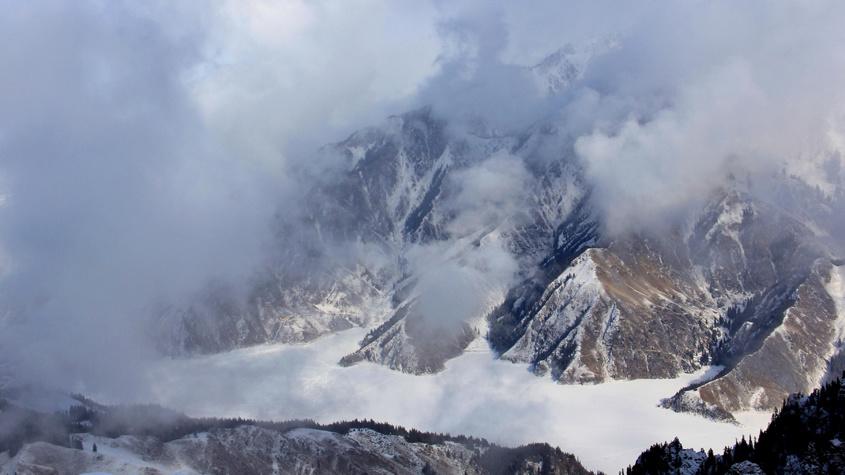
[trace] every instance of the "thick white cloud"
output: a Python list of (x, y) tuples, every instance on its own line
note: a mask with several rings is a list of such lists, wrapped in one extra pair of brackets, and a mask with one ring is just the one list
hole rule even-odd
[(272, 216), (277, 212), (297, 209), (297, 199), (308, 185), (294, 178), (294, 172), (321, 155), (313, 153), (320, 146), (405, 107), (419, 85), (438, 68), (437, 8), (428, 3), (397, 3), (374, 0), (343, 2), (261, 1), (183, 4), (85, 1), (68, 3), (46, 0), (3, 5), (0, 20), (0, 196), (0, 247), (2, 251), (2, 356), (23, 368), (30, 377), (83, 391), (95, 382), (129, 386), (138, 377), (133, 369), (151, 357), (146, 324), (156, 303), (188, 300), (212, 279), (245, 285), (256, 268), (264, 263)]
[(116, 2), (31, 2), (8, 5), (0, 20), (0, 57), (4, 66), (0, 79), (0, 161), (4, 201), (0, 213), (0, 241), (4, 250), (2, 297), (4, 324), (1, 339), (4, 356), (32, 372), (31, 376), (62, 384), (113, 378), (116, 384), (131, 383), (134, 364), (149, 352), (143, 324), (154, 300), (189, 295), (211, 278), (243, 280), (257, 262), (273, 203), (267, 202), (263, 177), (223, 148), (205, 128), (181, 77), (203, 59), (198, 46), (205, 40), (201, 27), (182, 16), (178, 35), (156, 15)]
[(357, 0), (346, 2), (293, 0), (280, 2), (261, 0), (227, 1), (212, 19), (206, 52), (209, 56), (198, 67), (192, 81), (193, 91), (208, 126), (246, 159), (259, 160), (274, 171), (313, 153), (313, 148), (325, 141), (337, 139), (366, 124), (379, 122), (387, 115), (403, 109), (423, 81), (434, 73), (441, 43), (436, 31), (437, 12), (429, 2), (393, 2), (382, 0)]
[(524, 212), (529, 194), (530, 175), (521, 159), (512, 155), (505, 151), (499, 151), (474, 166), (456, 172), (452, 175), (450, 184), (457, 190), (454, 196), (445, 202), (445, 207), (457, 217), (449, 225), (449, 232), (461, 236), (500, 225), (506, 220), (519, 219)]
[(845, 78), (845, 58), (838, 46), (845, 37), (837, 25), (845, 12), (836, 2), (769, 3), (691, 2), (670, 7), (637, 25), (622, 42), (622, 47), (602, 58), (584, 81), (600, 99), (589, 104), (594, 120), (590, 130), (583, 130), (574, 147), (596, 189), (597, 202), (611, 232), (654, 226), (680, 216), (715, 188), (725, 184), (730, 174), (741, 180), (763, 179), (783, 171), (800, 173), (810, 181), (822, 162), (836, 152), (836, 121), (845, 110), (845, 100), (840, 85)]

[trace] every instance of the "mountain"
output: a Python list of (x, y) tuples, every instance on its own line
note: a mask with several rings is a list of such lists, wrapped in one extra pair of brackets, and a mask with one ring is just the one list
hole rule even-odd
[(757, 438), (743, 439), (731, 447), (727, 447), (722, 454), (685, 449), (677, 438), (670, 443), (654, 445), (640, 456), (635, 464), (627, 468), (626, 475), (698, 474), (702, 475), (779, 473), (788, 474), (829, 474), (845, 472), (845, 413), (845, 388), (841, 379), (836, 379), (805, 396), (801, 394), (792, 395), (774, 415), (770, 424)]
[(563, 92), (579, 79), (584, 73), (592, 59), (618, 47), (618, 41), (613, 37), (591, 41), (584, 44), (568, 44), (555, 51), (530, 68), (532, 76), (540, 90), (551, 95)]
[(0, 472), (23, 474), (67, 474), (106, 472), (115, 474), (206, 473), (257, 473), (306, 474), (314, 473), (453, 474), (545, 473), (591, 475), (574, 457), (546, 444), (532, 444), (516, 448), (503, 448), (478, 439), (420, 432), (371, 421), (357, 421), (320, 425), (310, 421), (293, 421), (274, 423), (236, 419), (194, 419), (154, 406), (102, 406), (82, 397), (65, 410), (51, 413), (36, 412), (0, 399), (0, 421), (4, 430), (0, 435)]
[[(489, 248), (505, 247), (516, 259), (521, 272), (531, 272), (555, 238), (557, 224), (582, 198), (584, 191), (578, 172), (568, 163), (543, 163), (540, 156), (527, 172), (531, 179), (530, 205), (517, 215), (505, 214), (486, 220), (481, 228), (455, 230), (457, 212), (450, 204), (459, 192), (460, 174), (470, 172), (496, 153), (534, 154), (545, 142), (556, 138), (553, 130), (539, 130), (523, 137), (454, 133), (427, 108), (389, 119), (384, 128), (364, 130), (331, 147), (331, 152), (342, 155), (349, 168), (330, 182), (311, 191), (307, 209), (295, 224), (279, 223), (279, 254), (257, 278), (248, 297), (240, 300), (230, 297), (225, 288), (215, 288), (187, 307), (166, 307), (160, 320), (159, 340), (165, 353), (177, 354), (216, 352), (268, 341), (301, 342), (355, 325), (373, 328), (359, 350), (343, 360), (347, 364), (367, 359), (410, 373), (438, 372), (448, 358), (457, 356), (478, 334), (486, 331), (482, 313), (473, 321), (459, 321), (452, 325), (429, 325), (419, 309), (418, 272), (409, 262), (409, 253), (439, 244), (450, 262), (457, 262)], [(507, 289), (491, 284), (477, 298), (488, 311), (498, 304)]]
[[(841, 346), (844, 313), (841, 253), (835, 237), (843, 230), (835, 212), (845, 201), (842, 172), (824, 162), (818, 167), (836, 172), (810, 176), (785, 172), (760, 185), (747, 178), (727, 177), (723, 186), (698, 200), (683, 219), (664, 228), (609, 233), (594, 203), (595, 192), (576, 154), (564, 118), (541, 120), (521, 131), (493, 131), (481, 121), (449, 122), (429, 107), (392, 117), (379, 127), (366, 128), (317, 152), (342, 164), (308, 181), (316, 184), (305, 193), (299, 214), (277, 219), (274, 253), (254, 276), (245, 295), (219, 283), (189, 303), (161, 307), (156, 340), (165, 353), (178, 355), (217, 352), (264, 342), (302, 342), (358, 325), (370, 329), (357, 350), (340, 360), (344, 366), (369, 361), (412, 374), (435, 373), (478, 338), (485, 338), (504, 360), (529, 364), (536, 374), (567, 384), (598, 383), (614, 379), (668, 378), (712, 364), (721, 367), (720, 373), (663, 400), (664, 407), (730, 420), (736, 411), (775, 409), (789, 393), (808, 391), (840, 370), (845, 359)], [(560, 93), (577, 82), (590, 57), (595, 53), (565, 47), (531, 70), (555, 84), (552, 93)], [(496, 272), (490, 267), (501, 260), (506, 271)]]
[[(663, 403), (668, 407), (730, 419), (729, 412), (751, 409), (774, 409), (790, 392), (807, 391), (824, 381), (830, 370), (829, 363), (839, 352), (843, 319), (841, 266), (810, 228), (785, 212), (740, 192), (721, 192), (684, 228), (665, 238), (636, 235), (615, 238), (587, 250), (562, 267), (513, 289), (503, 305), (491, 314), (491, 343), (508, 360), (530, 363), (536, 372), (566, 383), (595, 383), (611, 379), (666, 378), (710, 364), (724, 366), (717, 378), (687, 389)], [(564, 263), (570, 258), (565, 254), (557, 259)]]
[[(345, 140), (325, 146), (317, 154), (334, 157), (341, 164), (328, 172), (317, 171), (302, 181), (315, 184), (305, 192), (301, 213), (277, 220), (274, 254), (254, 278), (245, 297), (223, 284), (214, 284), (188, 304), (176, 302), (160, 307), (155, 340), (164, 353), (179, 355), (216, 352), (264, 342), (303, 342), (357, 325), (374, 329), (359, 350), (344, 360), (347, 364), (365, 359), (403, 371), (422, 373), (441, 370), (446, 359), (459, 354), (476, 335), (487, 331), (482, 316), (444, 328), (424, 323), (415, 289), (420, 274), (407, 261), (414, 248), (441, 243), (457, 262), (480, 246), (505, 247), (518, 259), (521, 273), (530, 273), (547, 253), (557, 227), (586, 193), (579, 170), (566, 160), (559, 160), (561, 138), (554, 127), (541, 123), (525, 131), (504, 134), (491, 129), (480, 119), (467, 125), (448, 124), (428, 107), (389, 118), (384, 124), (355, 132)], [(529, 173), (531, 182), (522, 184), (530, 190), (519, 213), (508, 211), (482, 220), (472, 229), (456, 229), (464, 217), (453, 201), (460, 199), (462, 175), (475, 171), (492, 156), (517, 154)], [(580, 47), (566, 46), (527, 71), (538, 80), (538, 92), (559, 93), (584, 70), (590, 58), (613, 46), (609, 41)], [(493, 284), (479, 299), (486, 311), (496, 306), (508, 288)]]

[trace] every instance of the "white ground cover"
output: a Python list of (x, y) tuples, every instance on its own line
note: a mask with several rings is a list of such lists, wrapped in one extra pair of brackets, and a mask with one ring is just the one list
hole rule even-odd
[(770, 415), (762, 413), (740, 414), (741, 425), (714, 422), (698, 416), (678, 413), (657, 407), (656, 403), (702, 375), (704, 371), (669, 380), (615, 381), (597, 385), (562, 385), (530, 373), (525, 365), (496, 360), (481, 340), (475, 342), (469, 352), (449, 362), (445, 371), (435, 375), (415, 376), (394, 371), (367, 362), (343, 369), (336, 361), (355, 348), (365, 331), (357, 329), (332, 335), (304, 345), (266, 345), (185, 360), (171, 360), (153, 369), (151, 395), (138, 396), (195, 416), (237, 416), (265, 419), (313, 418), (319, 422), (369, 418), (424, 430), (477, 436), (506, 445), (546, 441), (576, 455), (589, 468), (612, 473), (629, 464), (652, 443), (670, 440), (677, 435), (688, 448), (712, 448), (717, 452), (743, 435), (754, 434), (768, 423)]

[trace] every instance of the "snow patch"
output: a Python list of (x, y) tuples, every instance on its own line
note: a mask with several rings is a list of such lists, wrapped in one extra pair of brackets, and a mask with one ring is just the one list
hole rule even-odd
[(833, 300), (836, 310), (837, 317), (834, 324), (834, 332), (835, 330), (834, 340), (839, 341), (845, 339), (845, 266), (834, 266), (831, 271), (829, 280), (825, 286), (827, 292)]

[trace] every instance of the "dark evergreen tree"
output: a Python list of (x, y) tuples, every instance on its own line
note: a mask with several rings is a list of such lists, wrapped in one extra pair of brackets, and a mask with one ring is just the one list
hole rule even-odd
[[(728, 473), (734, 464), (746, 461), (756, 464), (766, 473), (782, 473), (796, 470), (802, 473), (839, 474), (845, 473), (845, 386), (841, 377), (823, 386), (807, 396), (796, 394), (786, 400), (780, 410), (776, 411), (768, 428), (760, 433), (756, 439), (743, 437), (731, 447), (726, 447), (720, 456), (709, 451), (698, 469), (698, 475), (719, 475)], [(641, 474), (659, 475), (676, 473), (678, 466), (673, 461), (679, 445), (676, 440), (668, 444), (657, 444), (642, 454), (635, 464), (626, 470), (628, 475)]]

